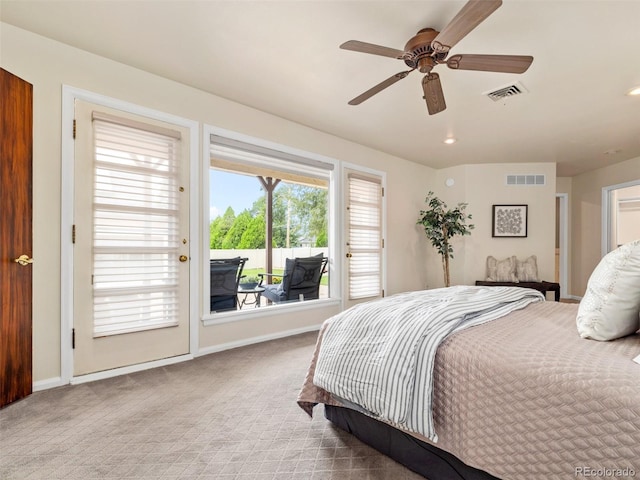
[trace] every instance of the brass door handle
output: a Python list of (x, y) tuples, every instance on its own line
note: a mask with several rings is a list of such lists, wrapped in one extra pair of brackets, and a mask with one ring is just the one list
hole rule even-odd
[(23, 266), (25, 266), (33, 263), (33, 259), (31, 258), (27, 255), (24, 254), (19, 257), (13, 260), (15, 262)]
[(181, 262), (186, 262), (188, 259), (189, 258), (185, 255), (180, 255), (179, 260)]

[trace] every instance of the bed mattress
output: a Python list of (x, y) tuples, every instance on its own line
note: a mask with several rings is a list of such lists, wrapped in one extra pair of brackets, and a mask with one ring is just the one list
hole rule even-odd
[[(640, 353), (640, 335), (633, 335), (610, 342), (598, 342), (579, 338), (575, 322), (578, 305), (543, 302), (533, 304), (499, 319), (451, 335), (438, 348), (434, 370), (433, 411), (434, 425), (438, 435), (437, 447), (453, 454), (466, 464), (503, 479), (563, 479), (587, 476), (594, 478), (632, 478), (640, 475), (640, 366), (631, 360)], [(326, 324), (319, 333), (317, 348), (298, 399), (300, 406), (310, 414), (316, 403), (345, 406), (339, 399), (313, 384), (314, 367)], [(430, 442), (423, 436), (412, 434), (423, 441)]]

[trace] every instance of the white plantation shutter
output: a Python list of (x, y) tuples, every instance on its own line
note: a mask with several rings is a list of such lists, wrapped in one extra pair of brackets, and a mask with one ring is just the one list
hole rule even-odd
[(357, 299), (380, 296), (381, 292), (382, 227), (381, 220), (382, 190), (380, 180), (349, 173), (348, 178), (349, 197), (348, 224), (348, 250), (351, 255), (349, 262), (349, 299)]
[(178, 325), (178, 298), (179, 198), (180, 133), (175, 131), (94, 112), (93, 119), (94, 136), (93, 247), (93, 290), (94, 336), (103, 336)]

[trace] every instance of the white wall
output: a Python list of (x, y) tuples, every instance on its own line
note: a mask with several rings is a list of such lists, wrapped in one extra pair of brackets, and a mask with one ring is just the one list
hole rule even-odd
[[(61, 375), (60, 360), (61, 238), (61, 92), (63, 84), (214, 126), (358, 165), (387, 172), (388, 235), (386, 239), (388, 294), (413, 289), (427, 281), (422, 258), (427, 254), (421, 234), (414, 225), (424, 193), (428, 190), (433, 174), (432, 169), (353, 143), (148, 73), (65, 45), (3, 23), (0, 30), (0, 60), (3, 68), (33, 84), (34, 88), (34, 150), (33, 209), (34, 213), (33, 318), (34, 380), (43, 382)], [(279, 313), (225, 324), (199, 327), (199, 347), (205, 350), (255, 337), (274, 335), (285, 331), (308, 328), (318, 324), (337, 311), (336, 307), (295, 314)]]

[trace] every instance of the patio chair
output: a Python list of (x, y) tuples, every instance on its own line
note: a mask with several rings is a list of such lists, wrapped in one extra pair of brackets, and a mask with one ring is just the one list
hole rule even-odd
[[(285, 270), (282, 275), (278, 274), (266, 273), (258, 274), (261, 278), (259, 286), (265, 289), (262, 295), (272, 302), (277, 303), (292, 301), (307, 300), (318, 299), (321, 277), (326, 271), (328, 259), (321, 254), (317, 256), (291, 259), (287, 258), (285, 264)], [(282, 281), (278, 284), (264, 284), (265, 277), (281, 277)]]
[(247, 258), (236, 257), (229, 259), (210, 259), (210, 312), (218, 312), (236, 310), (238, 306), (238, 287), (244, 266)]

